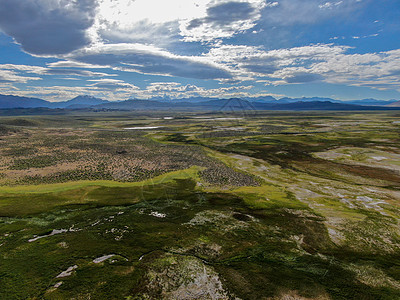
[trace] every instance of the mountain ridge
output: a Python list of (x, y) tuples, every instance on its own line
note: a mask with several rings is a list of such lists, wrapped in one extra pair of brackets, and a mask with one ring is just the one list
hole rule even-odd
[(106, 109), (129, 110), (208, 110), (212, 111), (241, 110), (374, 110), (395, 109), (400, 106), (400, 101), (392, 100), (385, 100), (367, 99), (348, 101), (337, 100), (329, 98), (317, 97), (312, 97), (292, 98), (286, 97), (278, 99), (271, 96), (234, 98), (225, 99), (209, 97), (194, 97), (178, 99), (169, 99), (163, 98), (163, 100), (147, 99), (129, 99), (122, 101), (109, 101), (86, 95), (82, 95), (66, 101), (56, 102), (52, 102), (37, 98), (24, 97), (0, 94), (0, 109), (25, 108), (75, 109)]

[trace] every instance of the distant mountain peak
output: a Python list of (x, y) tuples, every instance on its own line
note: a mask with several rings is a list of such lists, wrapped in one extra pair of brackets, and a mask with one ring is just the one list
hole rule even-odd
[[(100, 98), (96, 97), (92, 95), (79, 95), (74, 98), (70, 100), (79, 99), (98, 99), (103, 100)], [(105, 101), (104, 99), (103, 101)]]
[(95, 100), (93, 99), (97, 100), (106, 101), (99, 98), (97, 98), (91, 95), (80, 95), (76, 97), (70, 100), (66, 101), (66, 102), (76, 100)]
[(63, 102), (59, 102), (64, 104), (61, 104), (65, 107), (69, 107), (73, 106), (73, 108), (75, 108), (91, 106), (109, 103), (110, 102), (90, 95), (80, 95), (70, 100)]

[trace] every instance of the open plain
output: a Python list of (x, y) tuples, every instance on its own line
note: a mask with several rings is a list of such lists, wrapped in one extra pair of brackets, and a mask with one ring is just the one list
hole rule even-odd
[(232, 112), (228, 113), (116, 112), (71, 111), (65, 114), (33, 116), (0, 116), (0, 299), (329, 299), (400, 299), (400, 114), (396, 112)]

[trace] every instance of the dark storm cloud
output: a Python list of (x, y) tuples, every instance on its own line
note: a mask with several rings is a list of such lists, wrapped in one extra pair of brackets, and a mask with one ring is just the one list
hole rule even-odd
[(229, 2), (207, 8), (207, 17), (203, 18), (195, 19), (188, 24), (187, 29), (193, 29), (200, 26), (204, 23), (212, 23), (219, 27), (228, 26), (233, 22), (241, 20), (245, 20), (254, 17), (252, 16), (256, 13), (256, 9), (250, 3), (246, 2)]
[(231, 37), (239, 32), (243, 32), (255, 26), (256, 22), (261, 16), (261, 12), (264, 7), (273, 5), (260, 0), (253, 1), (212, 1), (206, 10), (204, 17), (192, 19), (186, 22), (182, 22), (180, 28), (184, 41), (192, 41), (208, 42), (217, 39)]
[(264, 74), (271, 74), (278, 70), (278, 67), (274, 65), (253, 64), (252, 64), (247, 64), (243, 66), (246, 70), (257, 73)]
[(20, 44), (24, 50), (30, 53), (38, 55), (50, 55), (67, 53), (80, 48), (90, 43), (86, 30), (91, 27), (94, 21), (96, 5), (96, 0), (79, 0), (75, 1), (67, 0), (52, 1), (48, 0), (0, 0), (0, 30), (12, 37)]
[(318, 74), (304, 73), (296, 73), (284, 79), (288, 83), (305, 83), (317, 81), (320, 81), (324, 79), (324, 77)]

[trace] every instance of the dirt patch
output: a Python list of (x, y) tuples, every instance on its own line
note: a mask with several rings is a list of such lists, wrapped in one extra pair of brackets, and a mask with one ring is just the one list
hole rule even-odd
[(231, 299), (228, 293), (224, 288), (219, 276), (212, 267), (206, 265), (200, 260), (196, 258), (188, 256), (183, 256), (168, 254), (163, 254), (150, 265), (146, 275), (145, 290), (140, 295), (146, 299), (172, 299), (176, 300), (197, 299)]

